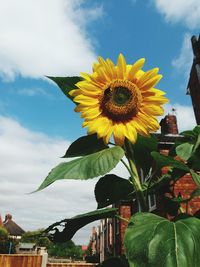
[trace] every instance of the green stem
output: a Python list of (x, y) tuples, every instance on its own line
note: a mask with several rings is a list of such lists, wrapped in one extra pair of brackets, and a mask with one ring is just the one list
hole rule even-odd
[(148, 211), (148, 207), (146, 203), (144, 194), (143, 192), (141, 183), (137, 170), (134, 160), (134, 155), (132, 147), (129, 141), (127, 139), (125, 142), (125, 148), (126, 156), (128, 160), (130, 168), (128, 168), (134, 188), (136, 192), (137, 199), (141, 207), (141, 210), (144, 211)]
[(126, 219), (118, 215), (115, 215), (116, 218), (127, 223), (129, 223), (129, 220)]

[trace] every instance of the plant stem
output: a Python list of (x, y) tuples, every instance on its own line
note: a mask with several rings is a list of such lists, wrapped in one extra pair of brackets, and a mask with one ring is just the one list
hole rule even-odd
[(128, 169), (131, 176), (131, 180), (133, 184), (134, 188), (136, 192), (137, 199), (140, 205), (141, 209), (141, 211), (148, 211), (148, 208), (146, 203), (144, 194), (143, 193), (142, 187), (139, 176), (137, 170), (134, 160), (134, 155), (132, 147), (129, 141), (127, 140), (125, 140), (125, 148), (126, 156), (128, 160), (130, 168), (126, 168)]
[(129, 223), (129, 219), (128, 221), (127, 219), (122, 217), (118, 215), (115, 215), (116, 218), (127, 223)]

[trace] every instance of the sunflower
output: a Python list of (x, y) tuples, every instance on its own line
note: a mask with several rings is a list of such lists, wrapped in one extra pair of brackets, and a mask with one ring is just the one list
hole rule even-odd
[(137, 139), (137, 133), (144, 136), (148, 136), (150, 132), (156, 132), (160, 127), (156, 117), (157, 116), (163, 115), (163, 108), (160, 106), (169, 101), (164, 96), (164, 92), (159, 90), (154, 87), (162, 77), (162, 75), (158, 74), (159, 68), (154, 68), (145, 72), (140, 69), (144, 66), (145, 59), (141, 58), (132, 65), (127, 65), (124, 56), (120, 53), (116, 67), (110, 59), (105, 60), (101, 57), (98, 58), (98, 63), (93, 63), (93, 74), (81, 73), (82, 80), (76, 84), (77, 89), (70, 91), (70, 95), (74, 97), (73, 101), (78, 104), (74, 111), (81, 113), (81, 117), (84, 118), (83, 127), (88, 127), (88, 134), (92, 134), (97, 133), (98, 138), (103, 138), (105, 144), (107, 144), (112, 136), (113, 135), (116, 144), (122, 146), (126, 137), (130, 142), (135, 143)]

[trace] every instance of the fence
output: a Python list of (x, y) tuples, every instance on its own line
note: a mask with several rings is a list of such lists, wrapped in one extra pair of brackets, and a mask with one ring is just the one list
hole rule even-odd
[(0, 267), (95, 267), (96, 265), (97, 264), (83, 263), (45, 263), (42, 255), (34, 255), (18, 254), (10, 255), (4, 254), (0, 254)]
[(0, 267), (42, 267), (42, 256), (40, 255), (23, 255), (17, 254), (13, 255), (1, 254), (0, 257)]
[(96, 267), (96, 264), (86, 263), (49, 263), (48, 262), (47, 267)]

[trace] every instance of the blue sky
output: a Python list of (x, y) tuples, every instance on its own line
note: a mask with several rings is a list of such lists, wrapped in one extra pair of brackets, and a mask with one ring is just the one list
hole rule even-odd
[[(190, 97), (185, 95), (192, 59), (192, 53), (190, 40), (191, 36), (199, 34), (200, 20), (200, 9), (198, 0), (187, 1), (179, 0), (124, 0), (43, 0), (37, 1), (15, 0), (0, 0), (1, 5), (0, 16), (0, 149), (1, 164), (0, 169), (0, 179), (3, 186), (0, 190), (0, 212), (3, 217), (6, 212), (12, 212), (17, 220), (27, 230), (41, 227), (41, 216), (45, 217), (44, 226), (64, 216), (69, 216), (95, 208), (92, 189), (96, 181), (85, 182), (85, 189), (74, 182), (59, 183), (34, 196), (24, 195), (37, 187), (52, 167), (57, 163), (71, 141), (86, 133), (81, 127), (81, 120), (78, 114), (73, 112), (73, 105), (54, 84), (44, 78), (45, 75), (60, 76), (70, 76), (77, 75), (81, 72), (90, 72), (92, 64), (100, 54), (104, 58), (110, 57), (115, 63), (120, 52), (125, 55), (126, 61), (130, 64), (142, 57), (146, 57), (145, 70), (155, 67), (159, 67), (163, 77), (158, 87), (166, 92), (170, 102), (166, 107), (166, 112), (175, 106), (180, 130), (192, 127), (195, 123)], [(88, 231), (84, 230), (77, 241), (84, 243), (88, 235)], [(70, 187), (71, 193), (67, 195), (62, 186)], [(79, 197), (74, 202), (70, 202), (76, 193)], [(39, 214), (35, 207), (42, 204)], [(66, 203), (70, 203), (70, 211), (66, 207)], [(80, 199), (85, 205), (80, 206)]]

